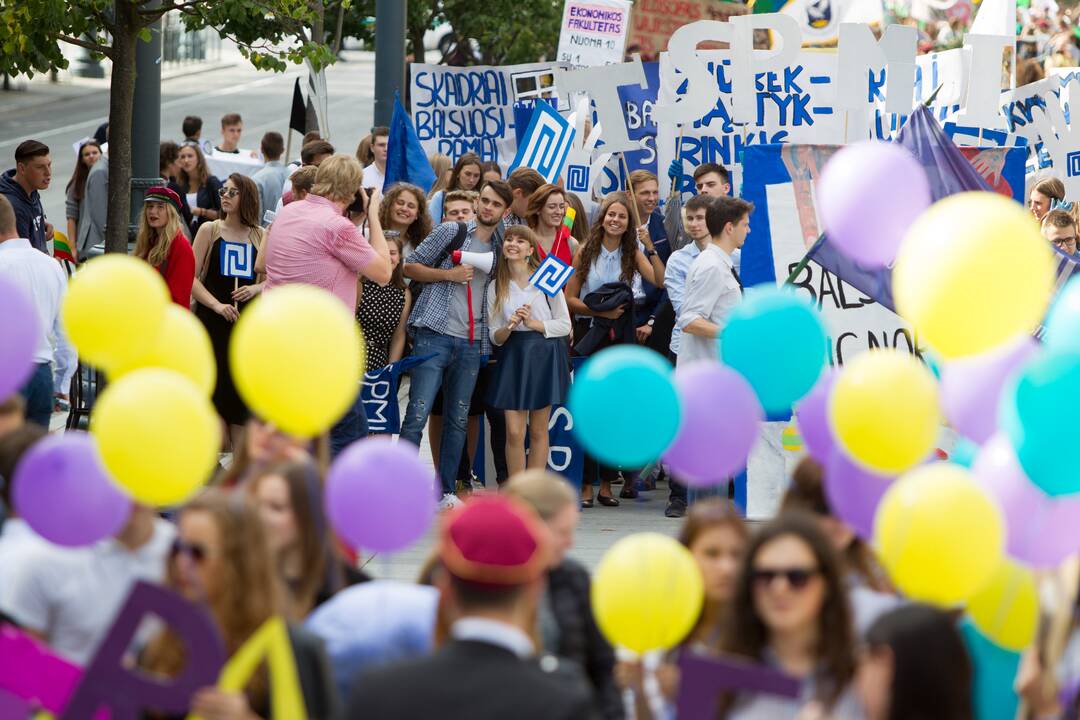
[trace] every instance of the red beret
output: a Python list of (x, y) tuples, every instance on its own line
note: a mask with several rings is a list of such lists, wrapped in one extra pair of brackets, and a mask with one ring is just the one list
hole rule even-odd
[(176, 210), (178, 214), (181, 213), (181, 200), (178, 194), (173, 190), (165, 186), (156, 186), (146, 190), (144, 194), (144, 203), (149, 202), (159, 202), (169, 204)]
[(492, 494), (475, 494), (463, 505), (447, 514), (441, 530), (439, 555), (444, 567), (454, 576), (463, 580), (490, 585), (507, 586), (524, 584), (542, 575), (549, 565), (549, 545), (546, 531), (532, 510), (506, 497)]

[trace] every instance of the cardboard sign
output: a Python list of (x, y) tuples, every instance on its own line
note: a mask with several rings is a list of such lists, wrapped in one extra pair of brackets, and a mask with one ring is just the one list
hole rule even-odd
[[(555, 85), (554, 69), (563, 66), (557, 63), (534, 63), (500, 67), (485, 66), (459, 67), (419, 64), (411, 64), (411, 113), (418, 137), (427, 154), (443, 153), (456, 160), (467, 152), (475, 152), (485, 161), (494, 161), (505, 167), (512, 162), (516, 150), (513, 109), (515, 104), (540, 98), (560, 100)], [(563, 101), (557, 109), (564, 110), (569, 107)]]
[(568, 63), (572, 66), (599, 66), (622, 61), (628, 30), (631, 3), (627, 0), (566, 0), (561, 27), (557, 56), (557, 61)]
[(576, 114), (572, 114), (570, 118), (564, 118), (547, 102), (537, 102), (534, 107), (529, 125), (522, 138), (513, 161), (507, 170), (507, 176), (519, 167), (527, 167), (537, 170), (547, 183), (555, 183), (561, 175), (571, 149), (576, 131), (574, 125)]
[(255, 252), (252, 243), (241, 243), (222, 240), (220, 244), (219, 259), (219, 266), (220, 274), (224, 277), (250, 279), (254, 277)]
[(691, 718), (708, 718), (716, 716), (716, 704), (723, 691), (741, 690), (789, 698), (797, 698), (800, 690), (800, 681), (779, 671), (764, 666), (730, 658), (723, 659), (707, 657), (685, 650), (680, 655), (678, 663), (680, 671), (679, 695), (677, 702), (678, 717)]
[(549, 297), (555, 297), (564, 287), (574, 272), (573, 266), (561, 260), (552, 253), (547, 255), (540, 265), (532, 274), (529, 279), (529, 283)]

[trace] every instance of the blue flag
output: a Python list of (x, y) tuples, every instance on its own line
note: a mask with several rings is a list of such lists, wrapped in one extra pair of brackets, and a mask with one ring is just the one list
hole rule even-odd
[[(945, 133), (928, 108), (920, 105), (911, 115), (897, 137), (895, 142), (909, 151), (923, 167), (928, 178), (933, 202), (960, 192), (991, 190), (981, 176)], [(861, 291), (883, 306), (895, 312), (892, 290), (892, 274), (889, 268), (865, 269), (837, 249), (823, 234), (807, 253), (808, 257), (840, 279)]]
[(385, 178), (383, 187), (384, 191), (397, 182), (406, 182), (419, 186), (426, 194), (436, 181), (435, 174), (421, 145), (411, 120), (395, 92), (394, 108), (389, 130)]

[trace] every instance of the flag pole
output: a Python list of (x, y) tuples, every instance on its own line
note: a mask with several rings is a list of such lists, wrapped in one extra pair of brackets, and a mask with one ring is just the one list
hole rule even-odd
[(633, 213), (636, 229), (641, 227), (640, 217), (632, 183), (630, 179), (630, 173), (625, 156), (625, 151), (620, 156), (626, 176), (626, 184), (629, 192), (631, 208)]
[(285, 160), (284, 164), (287, 165), (291, 160), (291, 152), (292, 136), (293, 130), (291, 127), (287, 129), (287, 145), (285, 155)]
[(799, 262), (795, 266), (785, 281), (783, 286), (789, 286), (794, 285), (795, 279), (809, 263), (811, 258), (811, 253), (814, 247), (818, 245), (824, 237), (824, 233), (822, 233), (806, 252)]

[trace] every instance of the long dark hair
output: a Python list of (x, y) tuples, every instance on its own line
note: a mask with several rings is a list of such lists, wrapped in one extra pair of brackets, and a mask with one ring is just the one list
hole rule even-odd
[[(703, 534), (713, 529), (728, 528), (734, 531), (745, 542), (749, 536), (747, 525), (731, 503), (717, 498), (695, 502), (691, 507), (678, 536), (678, 541), (689, 550)], [(706, 608), (703, 604), (701, 614), (684, 642), (694, 639), (698, 635), (707, 616)], [(726, 607), (719, 608), (720, 630), (724, 631), (731, 610), (730, 603), (725, 603)]]
[(481, 159), (476, 153), (468, 152), (461, 156), (454, 164), (447, 187), (447, 191), (467, 189), (460, 186), (460, 175), (463, 169), (469, 165), (476, 165), (480, 173), (480, 178), (477, 183), (473, 188), (468, 188), (468, 190), (478, 191), (483, 181), (483, 165)]
[(636, 268), (636, 255), (638, 251), (637, 232), (633, 219), (632, 202), (624, 192), (615, 192), (607, 195), (600, 207), (597, 218), (590, 230), (587, 240), (578, 251), (578, 261), (577, 271), (582, 287), (586, 284), (592, 265), (599, 256), (605, 234), (604, 219), (611, 206), (621, 203), (627, 214), (627, 227), (620, 239), (621, 255), (621, 270), (620, 279), (627, 284), (632, 284)]
[[(798, 510), (829, 518), (836, 518), (829, 503), (824, 487), (824, 470), (820, 463), (809, 457), (804, 457), (797, 465), (792, 476), (792, 481), (781, 501), (781, 512)], [(852, 541), (841, 553), (841, 558), (845, 565), (845, 571), (855, 573), (869, 589), (879, 592), (889, 593), (893, 591), (873, 552), (861, 538), (853, 536)]]
[(877, 619), (866, 633), (866, 642), (871, 653), (876, 649), (889, 648), (893, 657), (893, 671), (888, 718), (892, 720), (971, 720), (974, 716), (971, 694), (972, 666), (962, 638), (949, 614), (941, 610), (922, 604), (911, 604), (896, 608)]
[[(853, 622), (839, 558), (811, 515), (792, 511), (767, 524), (751, 538), (740, 566), (729, 624), (722, 643), (723, 651), (759, 662), (764, 661), (764, 652), (769, 644), (770, 632), (756, 611), (753, 594), (753, 577), (754, 561), (763, 546), (782, 537), (793, 536), (806, 544), (813, 554), (826, 587), (824, 603), (818, 618), (818, 645), (816, 649), (819, 671), (816, 678), (817, 698), (829, 708), (835, 703), (853, 678), (855, 671)], [(734, 698), (729, 694), (722, 698), (722, 706), (730, 710)]]
[[(318, 470), (312, 461), (293, 461), (273, 466), (255, 476), (247, 486), (248, 494), (253, 497), (261, 480), (271, 476), (281, 477), (287, 484), (290, 504), (298, 532), (302, 574), (296, 582), (291, 582), (281, 574), (281, 578), (287, 590), (287, 607), (290, 618), (297, 622), (306, 617), (313, 608), (320, 593), (327, 585), (329, 571), (335, 569), (328, 525), (322, 503), (322, 480)], [(336, 584), (335, 590), (343, 586), (343, 578), (339, 572)], [(282, 558), (274, 558), (280, 573)]]
[(88, 146), (93, 146), (101, 150), (100, 144), (95, 140), (90, 139), (85, 141), (79, 146), (77, 162), (71, 178), (65, 188), (65, 192), (71, 192), (74, 199), (81, 202), (85, 195), (85, 186), (90, 168), (83, 162), (82, 155), (84, 149)]
[(177, 180), (178, 185), (183, 189), (184, 193), (189, 193), (196, 192), (204, 185), (208, 182), (211, 175), (203, 153), (198, 143), (192, 141), (188, 141), (181, 144), (180, 151), (186, 148), (191, 148), (195, 152), (196, 158), (196, 166), (193, 175), (189, 175), (187, 171), (181, 168)]
[[(257, 186), (252, 179), (239, 173), (233, 173), (227, 178), (234, 183), (239, 192), (237, 199), (237, 213), (240, 223), (244, 226), (250, 228), (260, 227), (259, 218), (260, 199)], [(228, 214), (223, 213), (223, 218)]]

